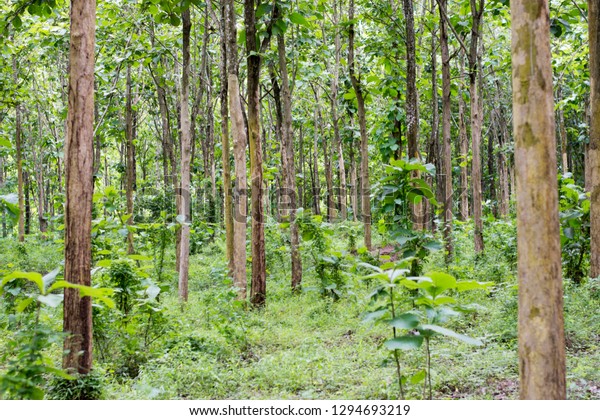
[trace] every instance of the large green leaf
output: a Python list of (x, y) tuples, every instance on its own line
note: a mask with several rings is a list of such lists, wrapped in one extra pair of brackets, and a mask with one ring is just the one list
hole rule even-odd
[(389, 350), (412, 350), (417, 349), (421, 346), (423, 341), (423, 337), (418, 335), (407, 335), (391, 339), (384, 342), (384, 346)]
[(408, 312), (403, 314), (402, 314), (395, 318), (389, 321), (389, 324), (393, 327), (400, 329), (412, 329), (416, 327), (419, 323), (419, 319), (417, 315), (412, 313)]
[(36, 284), (41, 294), (44, 294), (45, 290), (44, 289), (44, 283), (41, 274), (34, 272), (26, 272), (17, 271), (10, 273), (5, 276), (0, 284), (0, 289), (10, 282), (16, 279), (25, 279), (30, 281)]
[(293, 23), (304, 26), (308, 28), (311, 26), (304, 16), (299, 13), (295, 12), (294, 12), (289, 15), (290, 19)]
[(479, 346), (483, 345), (482, 341), (456, 332), (446, 328), (436, 325), (424, 324), (419, 327), (420, 329), (432, 331), (453, 338), (457, 339), (471, 345)]

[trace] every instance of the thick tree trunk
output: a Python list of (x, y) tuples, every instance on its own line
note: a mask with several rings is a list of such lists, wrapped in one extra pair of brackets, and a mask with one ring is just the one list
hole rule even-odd
[(471, 179), (473, 191), (473, 215), (475, 228), (474, 233), (475, 252), (480, 253), (484, 251), (482, 212), (482, 185), (481, 150), (481, 141), (483, 117), (480, 104), (480, 93), (478, 87), (479, 42), (481, 35), (481, 20), (483, 13), (485, 0), (470, 0), (473, 23), (471, 30), (471, 40), (468, 57), (469, 65), (469, 81), (471, 121), (471, 127), (472, 149), (473, 154)]
[[(447, 15), (447, 0), (440, 0), (438, 4), (440, 13), (440, 28), (441, 30), (440, 41), (442, 61), (442, 113), (443, 171), (443, 200), (444, 224), (443, 231), (446, 253), (446, 262), (452, 261), (453, 251), (452, 235), (453, 203), (452, 165), (451, 132), (451, 84), (450, 57), (448, 45), (448, 34), (447, 23), (443, 17)], [(466, 179), (464, 184), (462, 184), (462, 170), (466, 168), (461, 168), (461, 186), (466, 186)]]
[[(350, 79), (356, 95), (357, 103), (357, 109), (361, 139), (360, 146), (361, 163), (360, 168), (361, 183), (360, 194), (362, 215), (364, 226), (364, 245), (368, 250), (372, 250), (371, 229), (370, 185), (369, 182), (369, 172), (368, 165), (369, 161), (368, 154), (368, 141), (366, 123), (366, 115), (364, 97), (361, 84), (356, 74), (355, 68), (354, 45), (355, 32), (353, 22), (348, 27), (349, 38), (348, 55), (348, 60)], [(349, 7), (349, 21), (352, 22), (354, 18), (354, 0), (350, 0)]]
[(515, 142), (515, 164), (517, 180), (517, 217), (519, 296), (519, 335), (520, 395), (522, 399), (566, 399), (566, 393), (561, 254), (559, 229), (555, 130), (550, 43), (549, 9), (547, 0), (532, 2), (528, 0), (511, 0), (512, 29), (513, 103)]
[[(71, 33), (70, 37), (68, 107), (65, 150), (66, 188), (65, 215), (65, 256), (64, 279), (72, 284), (91, 286), (91, 232), (93, 181), (93, 128), (94, 106), (94, 62), (95, 18), (96, 0), (72, 0), (70, 13)], [(63, 369), (84, 374), (88, 374), (92, 366), (92, 303), (90, 297), (81, 297), (78, 289), (68, 288), (64, 292), (64, 317), (63, 330), (68, 334), (64, 342)]]
[(247, 208), (247, 196), (246, 151), (247, 137), (239, 89), (238, 70), (237, 37), (234, 0), (224, 0), (225, 10), (225, 23), (227, 39), (227, 61), (229, 110), (230, 114), (235, 166), (235, 179), (233, 219), (233, 271), (234, 287), (238, 290), (238, 300), (245, 301), (247, 293), (246, 252)]
[(590, 99), (590, 140), (588, 153), (591, 202), (590, 218), (591, 224), (591, 255), (590, 259), (591, 273), (591, 277), (596, 278), (600, 276), (600, 34), (599, 30), (600, 22), (600, 2), (597, 0), (588, 0), (588, 6), (590, 65), (591, 88)]
[(299, 233), (298, 226), (296, 222), (296, 210), (297, 210), (294, 149), (292, 122), (292, 108), (290, 86), (288, 75), (285, 42), (284, 35), (280, 34), (277, 36), (279, 65), (282, 82), (281, 92), (282, 96), (283, 123), (281, 129), (283, 147), (281, 148), (282, 154), (282, 171), (284, 188), (285, 192), (283, 196), (289, 200), (284, 204), (285, 214), (289, 218), (290, 232), (291, 268), (292, 275), (291, 284), (292, 290), (297, 291), (300, 289), (302, 277), (302, 267), (301, 258), (299, 250)]
[(183, 29), (182, 36), (183, 41), (182, 46), (182, 54), (183, 58), (182, 67), (181, 90), (181, 101), (180, 105), (181, 113), (181, 183), (180, 190), (177, 195), (180, 205), (178, 206), (180, 210), (181, 232), (179, 267), (179, 297), (181, 301), (187, 302), (188, 295), (189, 256), (190, 234), (190, 209), (191, 187), (190, 178), (191, 156), (191, 126), (189, 106), (190, 45), (190, 36), (191, 26), (190, 11), (189, 8), (182, 12), (182, 25)]

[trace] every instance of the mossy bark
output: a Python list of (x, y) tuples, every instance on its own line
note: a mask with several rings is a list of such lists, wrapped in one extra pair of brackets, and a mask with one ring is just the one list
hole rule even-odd
[(512, 24), (512, 66), (517, 214), (519, 298), (519, 329), (520, 395), (522, 399), (566, 399), (565, 358), (561, 255), (558, 213), (557, 166), (549, 23), (548, 1), (512, 0), (511, 4)]

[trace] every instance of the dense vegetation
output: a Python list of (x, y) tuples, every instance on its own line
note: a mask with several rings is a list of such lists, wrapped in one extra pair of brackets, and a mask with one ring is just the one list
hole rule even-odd
[[(141, 0), (73, 1), (49, 0), (13, 0), (0, 5), (0, 341), (0, 399), (240, 399), (551, 398), (600, 399), (600, 155), (597, 45), (598, 1), (551, 0), (526, 8), (524, 1), (480, 0), (325, 1)], [(517, 28), (536, 28), (536, 36)]]

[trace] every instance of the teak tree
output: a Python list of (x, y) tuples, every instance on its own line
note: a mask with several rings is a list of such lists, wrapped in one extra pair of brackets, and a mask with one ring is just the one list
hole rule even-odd
[[(65, 151), (66, 194), (65, 211), (65, 257), (64, 276), (66, 281), (74, 284), (91, 286), (91, 235), (93, 180), (93, 134), (94, 112), (94, 56), (96, 5), (95, 0), (72, 0), (70, 15), (70, 36), (68, 102)], [(92, 367), (92, 302), (89, 296), (81, 297), (78, 288), (66, 288), (64, 294), (64, 331), (68, 334), (64, 342), (65, 355), (63, 361), (63, 369), (84, 374), (88, 374)]]
[(552, 73), (551, 61), (549, 8), (547, 1), (511, 0), (512, 28), (513, 110), (515, 141), (515, 167), (517, 182), (517, 235), (519, 294), (519, 343), (520, 395), (522, 399), (566, 399), (566, 391), (561, 252), (558, 213), (557, 168)]
[(591, 277), (596, 278), (600, 276), (600, 34), (599, 30), (600, 22), (600, 0), (588, 0), (589, 44), (589, 50), (590, 58), (589, 62), (591, 83), (590, 98), (590, 134), (589, 157), (591, 193), (590, 221), (591, 245), (590, 273)]

